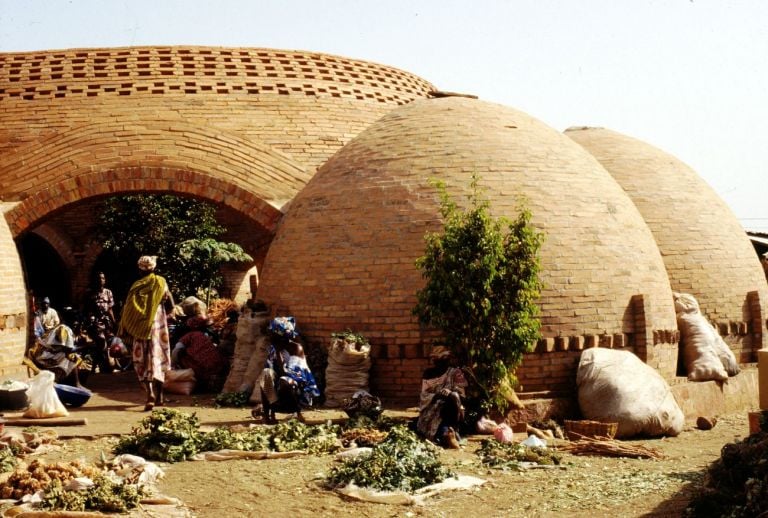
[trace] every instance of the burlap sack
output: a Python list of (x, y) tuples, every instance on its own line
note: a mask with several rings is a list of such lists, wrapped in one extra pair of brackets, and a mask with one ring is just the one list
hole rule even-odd
[(235, 349), (229, 374), (223, 388), (223, 392), (235, 392), (251, 390), (260, 371), (263, 367), (266, 357), (266, 338), (262, 331), (270, 319), (268, 313), (252, 313), (247, 311), (239, 317), (236, 333), (236, 340)]
[(617, 438), (624, 438), (640, 435), (653, 437), (658, 436), (676, 436), (682, 431), (684, 424), (684, 415), (676, 401), (667, 383), (661, 375), (629, 351), (598, 348), (589, 348), (582, 353), (577, 372), (578, 400), (582, 415), (587, 419), (618, 423)]
[(360, 345), (338, 338), (334, 338), (328, 351), (328, 365), (325, 372), (326, 379), (325, 398), (325, 406), (332, 408), (337, 408), (341, 406), (346, 398), (350, 398), (359, 390), (368, 391), (369, 383), (369, 372), (371, 365), (369, 344)]
[(734, 354), (716, 330), (701, 313), (698, 303), (692, 295), (683, 293), (674, 293), (674, 299), (678, 325), (681, 335), (681, 342), (683, 349), (683, 358), (689, 380), (693, 381), (724, 380), (739, 373), (740, 369)]

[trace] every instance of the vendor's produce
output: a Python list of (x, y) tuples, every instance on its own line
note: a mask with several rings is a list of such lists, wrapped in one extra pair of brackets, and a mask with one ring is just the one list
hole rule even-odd
[(764, 516), (768, 513), (768, 433), (760, 431), (739, 442), (727, 444), (722, 448), (721, 457), (712, 464), (707, 472), (703, 486), (699, 493), (692, 499), (685, 516), (698, 517), (716, 517), (725, 516), (737, 518)]
[(476, 452), (480, 459), (482, 464), (489, 467), (500, 469), (506, 469), (519, 470), (524, 465), (520, 463), (532, 463), (540, 465), (559, 465), (561, 461), (561, 456), (555, 452), (546, 448), (538, 447), (531, 447), (518, 443), (507, 443), (501, 442), (495, 439), (482, 439), (481, 446)]
[(344, 460), (342, 464), (332, 468), (327, 480), (329, 487), (338, 488), (353, 484), (357, 486), (383, 491), (401, 491), (412, 492), (426, 486), (440, 482), (455, 475), (439, 462), (437, 447), (420, 439), (412, 432), (402, 426), (396, 426), (390, 430), (385, 440), (373, 447), (371, 451), (353, 458)]
[(38, 491), (45, 490), (55, 481), (65, 484), (75, 478), (83, 477), (95, 478), (102, 473), (98, 468), (76, 461), (67, 463), (61, 462), (53, 464), (46, 464), (38, 460), (34, 460), (26, 466), (15, 470), (4, 483), (0, 484), (0, 499), (21, 499), (24, 495), (33, 494)]
[(67, 490), (60, 480), (54, 480), (45, 491), (40, 504), (41, 509), (67, 511), (84, 511), (89, 510), (113, 513), (123, 513), (137, 507), (140, 501), (146, 494), (142, 486), (134, 485), (124, 482), (118, 482), (103, 474), (98, 476), (93, 480), (94, 484), (84, 489), (78, 490)]
[(261, 426), (237, 431), (224, 427), (218, 427), (210, 432), (202, 432), (199, 427), (199, 420), (195, 414), (188, 414), (172, 409), (164, 408), (153, 412), (150, 416), (143, 419), (139, 428), (134, 428), (131, 434), (121, 439), (114, 449), (115, 453), (128, 453), (138, 455), (148, 459), (169, 462), (183, 461), (200, 452), (228, 449), (247, 451), (274, 451), (281, 452), (301, 450), (313, 454), (332, 453), (341, 447), (338, 437), (340, 430), (337, 425), (306, 425), (296, 420), (292, 420), (270, 427)]
[(218, 394), (215, 398), (214, 402), (217, 407), (232, 407), (237, 408), (249, 406), (250, 391), (241, 391), (237, 392), (225, 392)]

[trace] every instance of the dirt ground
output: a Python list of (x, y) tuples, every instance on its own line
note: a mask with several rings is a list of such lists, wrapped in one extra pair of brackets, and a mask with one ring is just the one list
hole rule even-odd
[[(319, 457), (309, 456), (285, 459), (160, 464), (166, 474), (159, 486), (160, 493), (180, 499), (195, 517), (243, 516), (276, 516), (286, 513), (299, 517), (352, 516), (375, 517), (461, 517), (477, 514), (482, 517), (598, 517), (680, 516), (693, 489), (699, 484), (708, 465), (718, 458), (723, 445), (748, 435), (747, 410), (741, 414), (720, 416), (714, 430), (702, 431), (689, 426), (679, 437), (631, 442), (656, 448), (664, 453), (664, 460), (636, 460), (563, 454), (564, 466), (554, 469), (537, 469), (520, 472), (505, 472), (481, 467), (475, 452), (483, 436), (469, 436), (462, 450), (450, 450), (442, 452), (443, 460), (457, 473), (481, 478), (487, 481), (479, 489), (440, 494), (421, 506), (400, 506), (349, 501), (321, 486), (322, 477), (335, 461), (332, 456)], [(71, 410), (71, 417), (88, 419), (85, 426), (54, 427), (64, 442), (60, 448), (43, 456), (48, 461), (83, 459), (95, 463), (103, 452), (108, 455), (120, 434), (128, 433), (144, 416), (141, 391), (132, 373), (92, 376), (87, 385), (96, 393), (86, 406)], [(171, 396), (168, 406), (197, 413), (204, 427), (255, 423), (248, 409), (214, 408), (212, 395)], [(319, 409), (306, 414), (311, 423), (344, 417), (340, 411)], [(387, 409), (388, 416), (416, 415), (413, 409)], [(13, 426), (13, 420), (20, 414), (6, 413), (6, 426)]]

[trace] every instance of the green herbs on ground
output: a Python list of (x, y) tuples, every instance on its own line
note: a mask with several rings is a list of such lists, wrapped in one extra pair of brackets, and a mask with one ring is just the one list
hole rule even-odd
[(343, 487), (352, 483), (358, 486), (383, 491), (401, 491), (412, 492), (429, 485), (440, 482), (455, 475), (439, 462), (437, 447), (420, 439), (412, 432), (402, 426), (395, 426), (389, 432), (386, 439), (372, 448), (371, 452), (346, 460), (341, 464), (332, 468), (327, 479), (328, 486), (335, 488)]
[(147, 459), (169, 462), (183, 461), (200, 452), (227, 449), (246, 451), (276, 451), (280, 452), (302, 450), (315, 455), (337, 451), (340, 447), (339, 434), (341, 429), (336, 425), (306, 425), (294, 419), (271, 427), (254, 427), (240, 431), (234, 431), (225, 427), (218, 427), (210, 432), (204, 432), (199, 429), (199, 420), (195, 414), (188, 414), (174, 409), (164, 408), (155, 411), (141, 421), (141, 425), (119, 441), (114, 450), (115, 454), (126, 453), (138, 455)]
[(517, 470), (521, 469), (521, 463), (533, 463), (541, 465), (559, 465), (561, 461), (561, 457), (555, 452), (546, 448), (534, 447), (529, 447), (519, 443), (503, 443), (494, 439), (483, 439), (481, 443), (481, 448), (477, 450), (477, 454), (480, 458), (482, 464), (488, 467), (500, 469), (508, 469)]

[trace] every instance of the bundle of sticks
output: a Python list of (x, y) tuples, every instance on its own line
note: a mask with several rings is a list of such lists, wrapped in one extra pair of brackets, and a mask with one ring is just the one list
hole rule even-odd
[(659, 451), (655, 449), (641, 445), (635, 445), (626, 443), (613, 439), (605, 437), (592, 437), (580, 436), (577, 440), (560, 444), (556, 447), (561, 451), (565, 451), (577, 455), (587, 455), (638, 458), (661, 459), (665, 456)]

